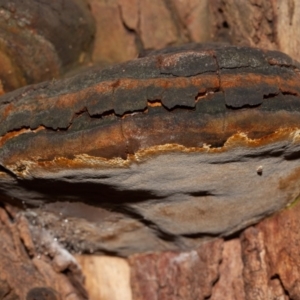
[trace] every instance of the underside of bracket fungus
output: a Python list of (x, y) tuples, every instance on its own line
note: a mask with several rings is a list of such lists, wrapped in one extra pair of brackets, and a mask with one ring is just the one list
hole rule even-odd
[(139, 251), (174, 249), (188, 249), (211, 237), (229, 235), (292, 203), (299, 196), (300, 116), (300, 79), (298, 63), (283, 53), (243, 47), (192, 44), (187, 46), (152, 52), (146, 56), (102, 70), (85, 73), (64, 80), (28, 86), (0, 97), (0, 200), (29, 207), (25, 213), (33, 226), (45, 226), (68, 249), (79, 252), (107, 252), (125, 255)]

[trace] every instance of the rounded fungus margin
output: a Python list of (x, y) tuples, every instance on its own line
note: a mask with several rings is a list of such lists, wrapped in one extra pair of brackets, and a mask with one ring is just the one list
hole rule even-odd
[[(102, 70), (89, 72), (55, 82), (47, 82), (23, 88), (0, 97), (0, 186), (1, 198), (7, 201), (23, 202), (34, 207), (42, 206), (55, 214), (60, 211), (71, 220), (73, 228), (90, 222), (96, 225), (98, 238), (91, 232), (85, 232), (87, 242), (79, 247), (100, 251), (108, 250), (125, 255), (138, 251), (185, 248), (209, 237), (228, 235), (290, 204), (299, 196), (299, 151), (300, 107), (299, 64), (283, 53), (244, 47), (193, 44), (154, 52), (147, 56)], [(68, 236), (72, 245), (72, 234), (55, 225), (56, 236)], [(146, 242), (138, 243), (140, 237)], [(108, 238), (107, 227), (111, 230)]]

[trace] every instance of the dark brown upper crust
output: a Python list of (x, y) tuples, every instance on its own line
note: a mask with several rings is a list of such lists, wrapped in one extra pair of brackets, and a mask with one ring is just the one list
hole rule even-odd
[(300, 127), (300, 107), (299, 64), (283, 53), (244, 47), (190, 44), (191, 45), (152, 52), (148, 56), (102, 70), (83, 74), (59, 81), (43, 83), (26, 87), (7, 94), (0, 98), (0, 164), (5, 165), (17, 159), (33, 159), (50, 160), (55, 157), (71, 157), (78, 154), (87, 154), (106, 158), (125, 157), (130, 154), (148, 147), (167, 144), (178, 144), (188, 147), (201, 147), (206, 144), (216, 147), (222, 146), (229, 137), (238, 132), (244, 132), (253, 138), (271, 134), (282, 128)]

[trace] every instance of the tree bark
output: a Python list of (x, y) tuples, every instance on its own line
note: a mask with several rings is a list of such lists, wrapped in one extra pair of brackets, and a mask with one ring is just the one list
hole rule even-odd
[(36, 232), (30, 231), (30, 226), (27, 219), (21, 216), (12, 208), (8, 206), (1, 206), (0, 211), (1, 248), (0, 255), (0, 295), (1, 299), (60, 299), (88, 299), (87, 293), (84, 286), (83, 276), (79, 266), (71, 254), (59, 246), (55, 240), (42, 228), (36, 228)]
[(208, 2), (212, 16), (211, 32), (214, 40), (229, 42), (238, 45), (246, 45), (268, 49), (274, 49), (282, 51), (290, 55), (295, 59), (300, 60), (299, 48), (300, 38), (297, 29), (299, 26), (300, 5), (298, 1), (291, 0), (287, 1), (277, 0), (254, 0), (250, 1), (228, 0), (214, 0)]
[[(45, 1), (15, 1), (18, 5), (0, 0), (0, 96), (24, 85), (78, 73), (78, 67), (83, 67), (88, 73), (72, 78), (29, 86), (0, 98), (0, 102), (5, 106), (0, 117), (1, 146), (0, 187), (0, 229), (1, 235), (0, 258), (0, 299), (59, 299), (124, 300), (261, 299), (294, 300), (300, 299), (300, 262), (299, 254), (300, 232), (298, 196), (300, 192), (298, 160), (300, 151), (296, 147), (291, 154), (286, 142), (297, 145), (299, 128), (297, 112), (299, 91), (297, 63), (279, 57), (268, 61), (270, 65), (287, 73), (278, 75), (276, 88), (267, 76), (256, 82), (256, 88), (247, 93), (249, 97), (237, 97), (239, 88), (253, 82), (253, 78), (245, 77), (243, 65), (216, 71), (224, 86), (217, 80), (209, 80), (212, 86), (192, 96), (192, 102), (178, 103), (178, 83), (187, 83), (194, 74), (184, 73), (188, 68), (177, 66), (174, 74), (169, 73), (169, 66), (181, 60), (175, 55), (149, 70), (149, 63), (135, 69), (141, 72), (135, 82), (123, 80), (126, 64), (111, 68), (110, 79), (115, 81), (111, 90), (101, 94), (96, 81), (100, 68), (134, 59), (156, 49), (194, 42), (227, 43), (281, 51), (300, 61), (299, 48), (300, 44), (299, 25), (300, 3), (294, 0), (185, 0), (111, 0), (68, 0), (45, 6)], [(166, 107), (161, 123), (146, 121), (135, 125), (135, 130), (144, 136), (153, 134), (154, 124), (158, 133), (164, 128), (181, 125), (181, 136), (178, 142), (186, 147), (196, 147), (196, 138), (188, 137), (195, 101), (204, 103), (203, 99), (226, 89), (233, 81), (236, 91), (227, 94), (225, 122), (230, 114), (233, 123), (221, 123), (233, 134), (251, 123), (253, 141), (262, 132), (267, 135), (267, 122), (272, 123), (273, 136), (258, 141), (272, 145), (276, 136), (284, 141), (280, 149), (271, 148), (260, 153), (266, 160), (283, 157), (294, 170), (289, 173), (278, 164), (271, 171), (277, 179), (263, 197), (256, 196), (248, 206), (238, 208), (239, 200), (229, 211), (219, 204), (208, 209), (212, 195), (189, 193), (193, 200), (180, 206), (182, 195), (153, 213), (151, 205), (138, 206), (141, 197), (152, 195), (155, 188), (147, 194), (122, 193), (120, 182), (128, 180), (128, 189), (132, 187), (132, 173), (113, 183), (116, 188), (105, 190), (111, 205), (88, 206), (98, 201), (98, 189), (89, 190), (94, 177), (84, 186), (82, 179), (72, 186), (72, 174), (65, 172), (61, 183), (45, 191), (40, 178), (42, 168), (47, 166), (57, 172), (60, 167), (73, 167), (82, 175), (86, 169), (87, 158), (83, 156), (73, 164), (77, 149), (92, 151), (95, 144), (115, 142), (114, 147), (107, 147), (108, 158), (118, 157), (122, 163), (128, 151), (141, 146), (137, 138), (131, 149), (123, 143), (124, 133), (116, 130), (121, 119), (133, 124), (141, 110), (155, 110)], [(145, 85), (159, 85), (163, 80), (172, 95), (161, 99), (154, 95), (146, 108), (132, 98), (142, 98)], [(247, 222), (239, 222), (232, 231), (220, 223), (226, 217), (231, 220), (252, 209), (257, 200), (265, 210)], [(266, 169), (252, 152), (246, 153), (242, 159), (253, 158), (254, 180), (248, 180), (253, 193), (261, 189), (257, 179), (264, 180)], [(201, 234), (191, 232), (215, 209), (219, 213), (218, 217), (206, 218), (221, 228), (217, 233), (202, 229)], [(112, 119), (103, 125), (106, 129), (94, 135), (81, 133), (87, 131), (95, 133), (93, 122), (101, 115)], [(177, 76), (176, 85), (172, 86), (166, 79), (159, 78), (154, 82), (149, 76), (163, 67), (164, 76)], [(186, 109), (184, 126), (176, 119), (169, 120), (174, 111)], [(97, 106), (99, 93), (106, 99), (117, 95), (120, 102), (106, 101), (107, 107)], [(263, 118), (255, 119), (255, 109), (263, 103), (269, 107)], [(218, 182), (226, 183), (225, 173), (238, 162), (224, 164)], [(34, 175), (28, 176), (36, 161), (28, 162), (28, 152), (40, 157)], [(71, 143), (73, 147), (64, 159), (53, 159), (52, 152), (62, 153)], [(28, 133), (33, 140), (20, 138), (12, 152), (9, 140)], [(276, 131), (283, 123), (293, 127), (292, 134)], [(68, 135), (68, 128), (76, 118), (77, 126), (72, 137), (60, 138)], [(200, 207), (194, 206), (195, 199), (201, 196), (208, 200)], [(259, 83), (270, 92), (257, 97)], [(241, 187), (244, 177), (236, 173), (234, 183)], [(35, 184), (29, 185), (18, 177), (24, 173)], [(207, 118), (205, 124), (211, 122), (209, 128), (215, 128), (216, 120)], [(82, 109), (82, 101), (90, 101), (89, 110)], [(229, 199), (240, 199), (248, 193), (235, 194)], [(200, 80), (208, 79), (210, 70), (205, 70)], [(205, 144), (210, 144), (214, 138), (210, 131)], [(169, 226), (167, 220), (176, 219), (176, 226)], [(41, 207), (36, 208), (31, 206), (37, 198)], [(212, 107), (201, 107), (209, 116)], [(236, 144), (242, 145), (245, 139), (240, 136)], [(189, 225), (184, 228), (180, 225), (184, 218)], [(162, 198), (157, 197), (154, 202), (161, 206)], [(163, 51), (150, 54), (159, 56), (168, 53)], [(247, 64), (247, 72), (257, 68)], [(16, 95), (16, 101), (10, 105), (12, 95)], [(21, 103), (27, 97), (32, 102), (29, 106), (27, 102)], [(110, 135), (106, 128), (115, 126)], [(100, 180), (109, 181), (109, 177), (102, 176)], [(158, 211), (160, 224), (155, 224)], [(104, 85), (108, 82), (104, 69)], [(243, 118), (235, 118), (242, 110)], [(125, 205), (127, 200), (132, 201), (129, 208)], [(172, 176), (184, 174), (183, 169)], [(199, 65), (190, 63), (191, 70)], [(168, 133), (168, 137), (174, 136), (174, 130)], [(92, 160), (90, 166), (101, 163)], [(45, 200), (56, 203), (44, 205)], [(164, 168), (158, 164), (156, 172)], [(132, 94), (126, 94), (128, 85)], [(6, 118), (15, 111), (15, 117)], [(20, 157), (27, 163), (22, 165)], [(32, 202), (25, 202), (29, 196)]]
[[(285, 300), (300, 299), (300, 276), (298, 246), (300, 238), (299, 229), (299, 222), (300, 204), (296, 203), (291, 207), (272, 216), (228, 239), (218, 239), (204, 244), (194, 250), (186, 252), (164, 252), (136, 254), (120, 261), (120, 258), (96, 258), (92, 256), (79, 256), (78, 258), (89, 281), (93, 278), (101, 278), (107, 274), (110, 279), (110, 284), (99, 279), (99, 286), (88, 284), (94, 287), (90, 289), (90, 299), (99, 299), (103, 300), (123, 298), (133, 300), (138, 299), (172, 299), (176, 300), (191, 299), (239, 299), (243, 300), (270, 299), (280, 299)], [(118, 271), (118, 276), (112, 275), (112, 271), (106, 272), (106, 268)], [(102, 268), (98, 267), (97, 260), (102, 264)], [(119, 298), (115, 296), (110, 299), (110, 295), (118, 294)], [(130, 280), (128, 274), (128, 268), (130, 268)], [(107, 291), (102, 295), (101, 290)]]

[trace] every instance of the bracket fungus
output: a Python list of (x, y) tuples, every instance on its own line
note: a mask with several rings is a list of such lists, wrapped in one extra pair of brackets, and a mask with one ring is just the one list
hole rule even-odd
[(300, 83), (299, 64), (283, 53), (244, 47), (190, 44), (165, 50), (154, 51), (146, 56), (102, 70), (95, 70), (70, 78), (28, 86), (0, 97), (0, 198), (4, 201), (24, 204), (31, 208), (25, 212), (32, 223), (43, 223), (60, 241), (74, 251), (107, 252), (125, 255), (139, 251), (174, 249), (187, 249), (210, 237), (229, 235), (292, 203), (299, 196), (300, 116)]

